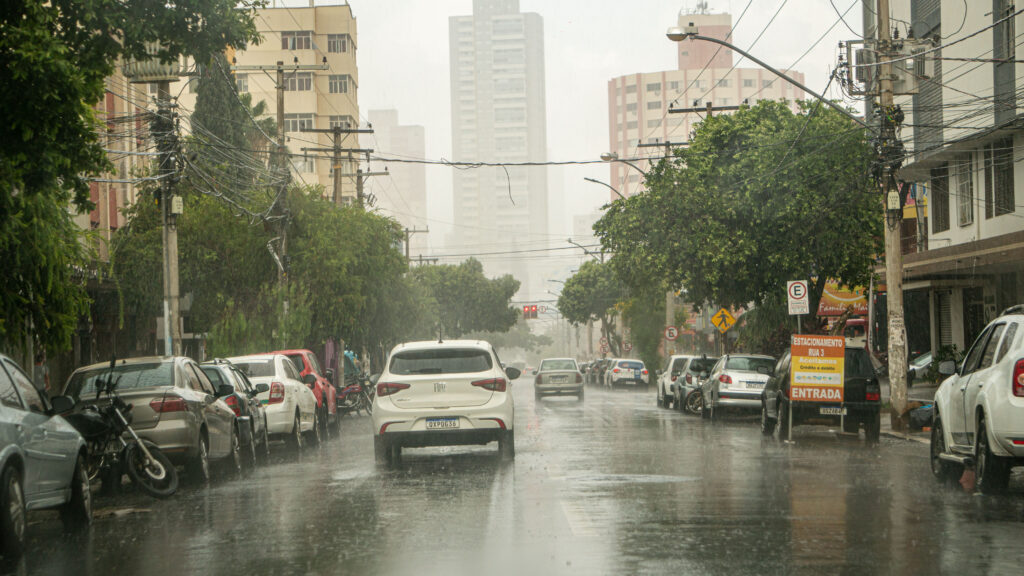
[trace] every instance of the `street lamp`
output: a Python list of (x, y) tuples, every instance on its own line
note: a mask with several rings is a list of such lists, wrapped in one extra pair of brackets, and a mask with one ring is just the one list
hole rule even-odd
[(621, 159), (616, 152), (605, 152), (600, 155), (601, 160), (605, 162), (617, 162), (625, 164), (633, 168), (646, 177), (647, 176), (647, 172), (640, 168), (635, 164), (629, 160)]
[(627, 198), (611, 185), (599, 180), (587, 177), (584, 177), (584, 180), (602, 185), (610, 189), (621, 198), (625, 200)]

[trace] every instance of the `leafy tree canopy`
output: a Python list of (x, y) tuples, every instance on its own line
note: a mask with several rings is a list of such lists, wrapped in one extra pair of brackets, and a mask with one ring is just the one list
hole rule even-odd
[(514, 325), (518, 317), (518, 310), (510, 305), (511, 299), (518, 290), (521, 283), (510, 275), (489, 279), (484, 275), (482, 263), (472, 258), (456, 265), (420, 266), (410, 272), (414, 282), (424, 284), (437, 306), (438, 321), (446, 338), (457, 338), (474, 331), (506, 331)]
[(621, 339), (614, 329), (617, 305), (627, 297), (626, 288), (619, 280), (611, 263), (599, 263), (595, 261), (587, 261), (582, 264), (577, 272), (565, 282), (558, 300), (558, 308), (562, 315), (572, 323), (578, 325), (593, 321), (600, 321), (602, 336), (609, 340), (611, 349), (616, 356), (620, 353)]

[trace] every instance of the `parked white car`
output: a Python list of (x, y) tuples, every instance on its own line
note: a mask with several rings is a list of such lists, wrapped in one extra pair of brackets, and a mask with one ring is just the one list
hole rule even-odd
[(484, 341), (430, 341), (400, 344), (391, 351), (383, 373), (375, 377), (376, 392), (372, 413), (375, 455), (379, 463), (396, 463), (400, 461), (403, 448), (432, 446), (485, 444), (497, 440), (501, 457), (508, 460), (514, 458), (514, 400), (509, 386), (519, 375), (519, 370), (510, 367), (504, 370), (492, 346)]
[(688, 359), (692, 357), (687, 355), (673, 355), (667, 361), (664, 367), (658, 371), (657, 384), (657, 396), (656, 401), (658, 406), (667, 408), (674, 404), (679, 406), (674, 396), (675, 387), (673, 385), (680, 376)]
[(612, 389), (618, 386), (646, 387), (649, 383), (649, 374), (647, 368), (641, 360), (633, 359), (615, 359), (605, 371), (605, 386)]
[(746, 408), (760, 410), (762, 405), (762, 393), (776, 363), (776, 359), (770, 356), (745, 354), (730, 354), (721, 357), (712, 369), (708, 378), (702, 386), (704, 408), (701, 413), (703, 417), (714, 419), (719, 415), (722, 407)]
[(1021, 326), (1024, 322), (1024, 306), (1015, 306), (1005, 311), (985, 328), (969, 350), (958, 369), (952, 361), (940, 363), (940, 373), (951, 375), (939, 387), (934, 396), (934, 415), (931, 439), (931, 470), (939, 480), (959, 479), (964, 467), (974, 467), (976, 487), (983, 493), (998, 493), (1006, 489), (1011, 467), (1024, 465), (1024, 345)]
[(245, 374), (254, 386), (264, 383), (269, 386), (269, 390), (256, 395), (265, 407), (268, 434), (272, 437), (283, 438), (292, 450), (301, 450), (303, 443), (303, 433), (307, 436), (306, 440), (319, 445), (321, 428), (317, 419), (317, 404), (315, 396), (310, 387), (303, 383), (295, 365), (287, 356), (279, 354), (266, 354), (235, 357), (227, 359)]

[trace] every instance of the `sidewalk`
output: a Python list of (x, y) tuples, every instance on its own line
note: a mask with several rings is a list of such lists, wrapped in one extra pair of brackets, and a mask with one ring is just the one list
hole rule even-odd
[[(882, 414), (880, 430), (882, 435), (926, 444), (930, 444), (930, 428), (903, 433), (892, 430), (889, 415), (887, 411)], [(919, 402), (924, 405), (932, 403), (938, 386), (936, 383), (916, 382), (908, 391), (908, 401), (913, 402)], [(879, 378), (879, 382), (881, 390), (882, 402), (886, 404), (890, 403), (888, 378), (884, 376)]]

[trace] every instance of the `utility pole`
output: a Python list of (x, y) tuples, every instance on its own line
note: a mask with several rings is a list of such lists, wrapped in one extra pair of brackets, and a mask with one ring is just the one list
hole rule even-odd
[[(713, 106), (711, 101), (708, 101), (704, 107), (698, 107), (695, 105), (699, 102), (694, 101), (695, 107), (689, 108), (670, 108), (668, 111), (669, 114), (696, 113), (705, 112), (708, 118), (713, 117), (713, 112), (730, 111), (736, 111), (742, 107), (737, 105), (719, 106)], [(689, 144), (687, 143), (677, 143), (680, 144)]]
[(411, 262), (410, 255), (410, 238), (412, 234), (419, 233), (428, 233), (430, 228), (427, 228), (420, 230), (414, 227), (413, 229), (406, 228), (404, 229), (405, 237), (405, 254), (407, 262)]
[(876, 13), (878, 20), (878, 54), (881, 63), (879, 71), (880, 139), (881, 184), (885, 209), (885, 237), (888, 332), (888, 368), (892, 411), (890, 415), (892, 428), (896, 430), (904, 429), (904, 417), (907, 407), (907, 357), (903, 297), (901, 233), (902, 202), (895, 185), (894, 166), (891, 162), (896, 145), (893, 98), (892, 44), (889, 17), (889, 0), (878, 0)]
[[(326, 129), (306, 128), (302, 128), (301, 132), (310, 133), (324, 133), (332, 135), (333, 147), (329, 150), (332, 154), (333, 181), (332, 202), (336, 204), (340, 201), (341, 182), (344, 175), (341, 170), (341, 153), (348, 152), (350, 165), (352, 160), (352, 152), (360, 150), (358, 149), (348, 149), (342, 148), (342, 144), (345, 137), (350, 134), (371, 134), (375, 131), (371, 129), (349, 129), (338, 126)], [(310, 151), (321, 152), (328, 151), (328, 149), (316, 148), (303, 148), (302, 151)]]
[(160, 206), (162, 222), (164, 311), (164, 354), (169, 356), (182, 354), (179, 285), (178, 241), (176, 223), (176, 216), (180, 211), (180, 199), (174, 198), (173, 189), (174, 154), (176, 150), (175, 128), (170, 99), (170, 83), (167, 79), (157, 82), (158, 111), (153, 121), (153, 131), (156, 137), (159, 150), (160, 196)]
[(426, 258), (421, 253), (418, 257), (418, 261), (420, 266), (422, 266), (424, 262), (437, 263), (439, 259), (437, 258)]

